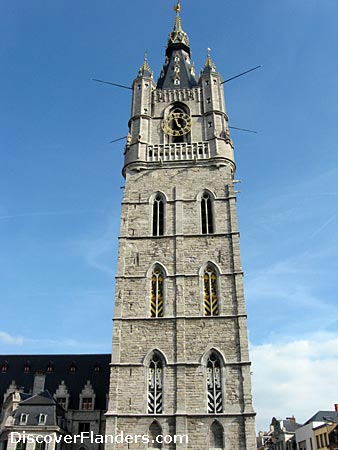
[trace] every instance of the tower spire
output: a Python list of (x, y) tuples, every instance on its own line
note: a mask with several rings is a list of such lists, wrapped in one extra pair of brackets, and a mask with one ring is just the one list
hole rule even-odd
[(179, 44), (184, 45), (187, 47), (187, 51), (188, 51), (190, 55), (190, 47), (188, 35), (183, 31), (180, 14), (181, 8), (181, 4), (180, 0), (178, 0), (174, 7), (174, 10), (176, 13), (173, 30), (169, 35), (167, 51), (171, 45)]
[(204, 67), (203, 72), (210, 72), (208, 71), (216, 72), (216, 66), (211, 57), (211, 48), (207, 48), (207, 58)]
[(147, 77), (153, 78), (153, 74), (148, 63), (147, 54), (149, 53), (146, 51), (145, 50), (143, 63), (139, 70), (138, 75), (138, 77), (146, 76)]
[(190, 60), (190, 47), (189, 38), (186, 32), (183, 30), (180, 16), (181, 8), (181, 1), (178, 0), (174, 7), (176, 13), (173, 30), (169, 34), (166, 52), (166, 60), (161, 72), (157, 85), (159, 89), (191, 88), (197, 85), (193, 65)]

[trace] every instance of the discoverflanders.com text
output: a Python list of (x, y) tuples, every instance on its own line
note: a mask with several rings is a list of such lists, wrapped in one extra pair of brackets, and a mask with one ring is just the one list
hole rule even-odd
[(167, 444), (172, 443), (188, 443), (188, 435), (159, 435), (154, 439), (152, 436), (151, 438), (146, 434), (138, 434), (136, 435), (126, 434), (122, 431), (115, 435), (106, 434), (108, 435), (95, 434), (92, 432), (83, 432), (73, 435), (68, 434), (66, 435), (56, 435), (48, 434), (44, 435), (36, 434), (31, 434), (24, 432), (12, 432), (10, 436), (10, 442), (15, 444), (19, 442), (28, 443), (33, 443), (48, 444), (54, 441), (56, 444), (63, 443), (69, 444), (78, 443), (83, 444), (88, 443), (95, 444), (106, 443), (104, 444), (122, 443), (133, 444), (142, 443), (146, 444), (151, 443)]

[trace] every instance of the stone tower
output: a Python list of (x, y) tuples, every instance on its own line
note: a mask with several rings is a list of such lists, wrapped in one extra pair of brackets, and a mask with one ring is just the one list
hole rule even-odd
[[(146, 57), (133, 84), (132, 108), (123, 171), (126, 181), (123, 198), (116, 283), (113, 344), (107, 425), (107, 434), (149, 435), (150, 442), (146, 445), (142, 440), (107, 445), (115, 449), (254, 450), (256, 446), (245, 307), (236, 213), (234, 146), (230, 138), (221, 77), (209, 53), (201, 73), (197, 78), (191, 58), (189, 39), (182, 27), (178, 2), (173, 30), (169, 35), (164, 64), (159, 79), (155, 82)], [(166, 436), (163, 444), (152, 442), (159, 435)]]

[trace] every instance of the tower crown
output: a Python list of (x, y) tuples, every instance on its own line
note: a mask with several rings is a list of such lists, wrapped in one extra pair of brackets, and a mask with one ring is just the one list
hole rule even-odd
[(181, 6), (179, 0), (174, 9), (176, 13), (173, 30), (169, 34), (164, 65), (157, 83), (153, 79), (146, 55), (133, 85), (132, 113), (129, 122), (129, 131), (125, 149), (125, 162), (123, 173), (126, 177), (129, 171), (154, 170), (159, 166), (172, 166), (209, 165), (226, 166), (231, 173), (235, 171), (234, 154), (234, 147), (230, 137), (221, 76), (217, 71), (208, 48), (207, 59), (198, 79), (195, 75), (195, 69), (190, 57), (189, 35), (183, 30), (180, 15)]

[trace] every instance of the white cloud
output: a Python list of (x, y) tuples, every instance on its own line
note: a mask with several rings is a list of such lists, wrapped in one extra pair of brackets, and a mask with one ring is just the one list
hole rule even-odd
[(0, 342), (11, 345), (21, 345), (25, 342), (24, 341), (23, 337), (19, 336), (13, 336), (5, 332), (1, 331), (0, 332)]
[(303, 423), (310, 417), (319, 410), (333, 410), (334, 404), (338, 402), (338, 383), (336, 374), (338, 373), (338, 335), (316, 334), (308, 338), (271, 344), (253, 345), (251, 349), (251, 357), (253, 364), (253, 387), (254, 403), (257, 414), (257, 429), (268, 429), (272, 417), (283, 418), (294, 415), (299, 423)]
[(275, 342), (275, 335), (291, 336), (295, 339), (299, 339), (316, 331), (329, 332), (335, 332), (338, 325), (338, 309), (335, 294), (337, 288), (336, 275), (337, 250), (333, 247), (310, 252), (308, 251), (265, 265), (258, 269), (250, 271), (246, 279), (245, 287), (251, 334), (253, 343), (260, 343)]

